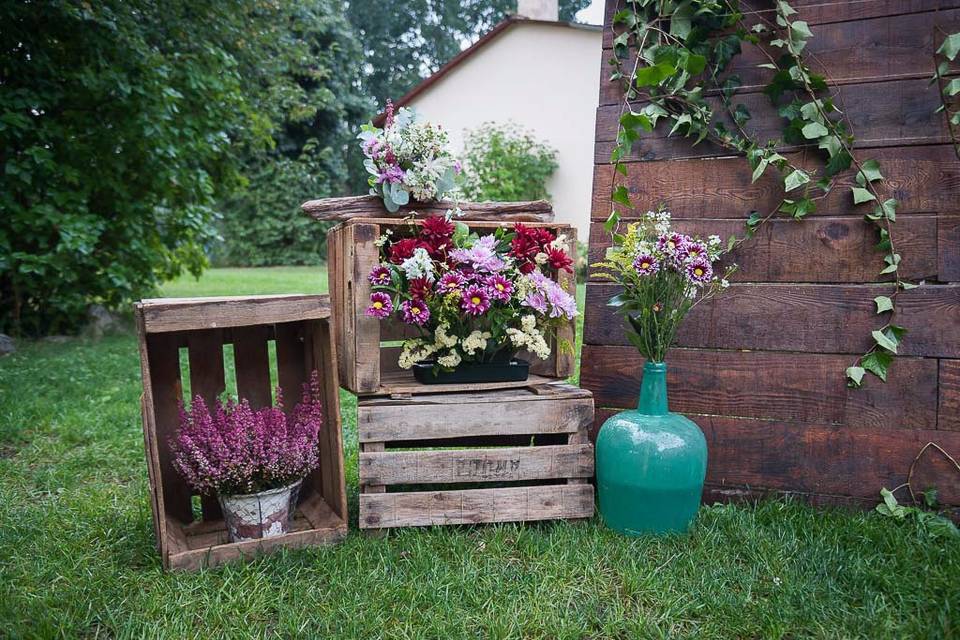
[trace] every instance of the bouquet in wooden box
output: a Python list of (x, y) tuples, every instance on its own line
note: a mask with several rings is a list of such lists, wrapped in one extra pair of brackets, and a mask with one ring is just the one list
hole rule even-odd
[[(566, 250), (567, 238), (542, 227), (529, 227), (518, 222), (511, 228), (499, 227), (484, 235), (473, 232), (465, 224), (435, 215), (386, 232), (379, 238), (380, 262), (368, 275), (372, 291), (366, 315), (415, 327), (421, 336), (405, 340), (399, 359), (400, 368), (412, 369), (420, 382), (484, 382), (526, 379), (529, 363), (513, 358), (517, 351), (526, 350), (543, 360), (551, 356), (551, 340), (559, 328), (577, 315), (575, 299), (556, 281), (559, 271), (572, 271), (572, 260)], [(572, 349), (572, 345), (558, 343), (557, 348)]]

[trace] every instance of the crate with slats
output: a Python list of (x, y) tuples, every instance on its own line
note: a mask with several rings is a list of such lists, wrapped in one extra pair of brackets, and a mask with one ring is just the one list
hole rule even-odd
[[(158, 299), (140, 301), (135, 307), (143, 381), (142, 416), (151, 491), (154, 529), (165, 569), (195, 569), (278, 548), (333, 543), (347, 534), (347, 520), (335, 347), (331, 328), (329, 299), (325, 294), (218, 298)], [(304, 480), (291, 532), (277, 537), (230, 544), (216, 497), (198, 499), (173, 467), (170, 443), (178, 427), (178, 403), (199, 394), (209, 405), (224, 392), (247, 399), (253, 408), (268, 406), (273, 402), (272, 390), (279, 385), (289, 410), (301, 395), (302, 386), (316, 369), (321, 383), (324, 419), (319, 438), (319, 468)]]
[(587, 434), (595, 413), (590, 392), (558, 381), (518, 388), (489, 391), (361, 398), (358, 402), (359, 474), (361, 486), (359, 524), (362, 529), (386, 529), (394, 527), (589, 518), (594, 514), (594, 492), (589, 480), (594, 472), (594, 453)]
[[(574, 367), (573, 347), (576, 325), (573, 319), (562, 327), (552, 345), (551, 356), (543, 361), (529, 353), (517, 354), (531, 363), (529, 381), (425, 386), (416, 382), (411, 372), (398, 367), (399, 341), (417, 334), (402, 324), (382, 321), (366, 315), (371, 289), (367, 275), (379, 263), (380, 253), (377, 241), (385, 231), (402, 232), (409, 227), (412, 218), (402, 219), (386, 217), (373, 209), (363, 218), (368, 202), (356, 203), (351, 199), (306, 202), (303, 209), (322, 220), (343, 220), (328, 232), (328, 277), (333, 310), (336, 315), (335, 338), (340, 356), (339, 368), (341, 384), (358, 395), (381, 395), (401, 393), (438, 393), (456, 391), (471, 391), (510, 387), (520, 387), (570, 376)], [(567, 252), (575, 261), (577, 252), (576, 229), (568, 225), (551, 222), (554, 213), (547, 202), (525, 203), (462, 203), (466, 215), (461, 221), (479, 234), (489, 234), (499, 227), (510, 226), (519, 221), (529, 226), (549, 228), (556, 235), (566, 235)], [(562, 272), (555, 277), (571, 295), (576, 295), (576, 282), (573, 274)], [(429, 208), (417, 212), (419, 216), (443, 213)], [(417, 218), (412, 210), (403, 214)]]

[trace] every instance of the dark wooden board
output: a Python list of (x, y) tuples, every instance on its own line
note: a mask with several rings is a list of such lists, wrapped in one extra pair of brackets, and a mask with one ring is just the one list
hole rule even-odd
[[(890, 295), (892, 287), (880, 285), (834, 285), (734, 284), (724, 293), (693, 308), (679, 329), (676, 342), (677, 346), (713, 349), (743, 349), (861, 354), (872, 346), (871, 332), (884, 324), (876, 314), (875, 296)], [(901, 355), (960, 358), (960, 285), (928, 285), (902, 292), (898, 299), (897, 323), (909, 329), (899, 351)], [(584, 343), (603, 345), (630, 345), (624, 334), (622, 318), (605, 302), (620, 289), (612, 284), (591, 283), (587, 288)]]
[(938, 276), (941, 281), (960, 282), (960, 216), (954, 215), (943, 215), (938, 218), (938, 230), (937, 234), (938, 248)]
[(937, 425), (939, 429), (960, 431), (960, 360), (950, 360), (944, 359), (939, 361), (939, 416)]
[[(900, 357), (891, 369), (886, 384), (868, 377), (860, 390), (848, 389), (843, 370), (853, 362), (850, 356), (801, 353), (718, 351), (695, 349), (672, 349), (667, 356), (671, 409), (682, 413), (724, 415), (799, 422), (835, 424), (858, 427), (934, 429), (937, 421), (937, 359)], [(643, 360), (633, 347), (583, 345), (581, 384), (593, 392), (597, 407), (636, 407)]]
[(302, 395), (302, 386), (310, 378), (306, 368), (303, 328), (302, 323), (285, 323), (276, 325), (276, 347), (278, 382), (282, 394), (285, 412), (289, 413), (300, 400)]
[[(945, 120), (936, 110), (940, 105), (939, 91), (924, 78), (876, 83), (852, 84), (836, 87), (832, 93), (840, 108), (845, 110), (849, 123), (856, 136), (855, 146), (861, 148), (944, 143), (950, 141)], [(660, 125), (652, 132), (643, 134), (625, 158), (645, 161), (728, 156), (733, 154), (730, 150), (706, 141), (694, 146), (691, 139), (667, 136), (670, 126)], [(737, 102), (744, 104), (754, 117), (743, 127), (752, 136), (762, 142), (781, 139), (784, 121), (764, 94), (752, 93), (741, 96)], [(619, 105), (608, 105), (597, 108), (595, 163), (608, 162), (617, 132), (621, 109)], [(718, 98), (709, 98), (716, 108), (722, 108)], [(797, 148), (781, 144), (781, 150)], [(639, 102), (634, 108), (643, 108)], [(865, 110), (861, 105), (871, 105)]]
[[(709, 453), (706, 483), (714, 489), (725, 487), (731, 490), (744, 487), (815, 494), (842, 495), (864, 499), (871, 505), (880, 501), (880, 488), (893, 488), (905, 482), (911, 462), (926, 442), (935, 442), (955, 456), (960, 456), (960, 432), (880, 427), (855, 429), (825, 424), (798, 424), (718, 416), (691, 416), (706, 435)], [(941, 500), (948, 504), (960, 504), (960, 475), (939, 455), (925, 455), (917, 466), (915, 478), (917, 488), (937, 486)], [(605, 410), (598, 412), (596, 430), (613, 411)]]
[(252, 326), (233, 329), (234, 343), (234, 355), (238, 396), (249, 401), (251, 407), (255, 409), (270, 406), (272, 402), (268, 345), (269, 332), (266, 326)]
[(290, 294), (286, 295), (239, 296), (199, 298), (166, 298), (141, 300), (137, 305), (146, 322), (147, 331), (151, 333), (246, 326), (253, 324), (264, 324), (326, 318), (330, 315), (329, 297), (325, 295)]
[[(618, 184), (627, 184), (633, 205), (641, 212), (664, 204), (678, 218), (732, 218), (744, 221), (751, 210), (767, 212), (780, 203), (784, 194), (775, 174), (765, 175), (751, 184), (751, 170), (745, 159), (738, 157), (703, 159), (678, 162), (639, 162), (628, 164), (628, 178), (618, 176)], [(960, 166), (951, 144), (890, 149), (863, 150), (862, 159), (872, 158), (878, 160), (898, 202), (898, 215), (925, 212), (955, 212), (960, 201)], [(839, 178), (830, 194), (818, 201), (815, 216), (864, 215), (864, 206), (854, 206), (848, 187), (853, 184), (852, 171)], [(592, 207), (592, 219), (603, 221), (609, 216), (611, 187), (614, 172), (612, 166), (604, 164), (595, 167)], [(821, 168), (824, 164), (818, 154), (812, 151), (805, 154), (801, 152), (787, 155), (793, 163), (809, 169)]]
[[(928, 78), (932, 73), (932, 59), (943, 38), (931, 26), (934, 21), (946, 34), (960, 30), (960, 10), (943, 10), (932, 21), (929, 13), (879, 17), (870, 19), (825, 24), (812, 29), (814, 36), (808, 43), (804, 54), (813, 71), (824, 75), (831, 84), (847, 84), (859, 82), (874, 82), (910, 78)], [(742, 84), (737, 95), (759, 91), (771, 80), (774, 71), (757, 67), (769, 60), (758, 47), (745, 44), (741, 54), (734, 58), (728, 72), (740, 77)], [(620, 81), (610, 81), (612, 49), (605, 49), (602, 57), (600, 91), (600, 105), (620, 103), (623, 97)], [(780, 50), (768, 48), (773, 58), (779, 58)], [(751, 26), (759, 21), (755, 19), (746, 21)]]
[[(760, 228), (757, 234), (723, 259), (723, 264), (734, 263), (738, 267), (731, 280), (750, 282), (803, 282), (858, 283), (890, 280), (891, 276), (880, 276), (883, 254), (876, 251), (877, 233), (873, 225), (858, 217), (830, 217), (822, 216), (798, 221), (790, 219), (776, 219)], [(929, 215), (901, 216), (893, 230), (897, 249), (902, 257), (900, 273), (902, 277), (913, 279), (936, 279), (938, 267), (938, 218)], [(731, 235), (744, 236), (744, 221), (728, 219), (678, 219), (674, 225), (677, 231), (704, 238), (716, 233), (725, 242)], [(610, 243), (610, 236), (599, 221), (591, 225), (589, 254), (591, 264), (603, 260)], [(624, 225), (636, 219), (624, 219)]]

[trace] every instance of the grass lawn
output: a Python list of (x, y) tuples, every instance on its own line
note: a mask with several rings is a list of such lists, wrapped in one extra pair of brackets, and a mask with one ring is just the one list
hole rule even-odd
[[(209, 637), (480, 638), (948, 638), (960, 635), (960, 543), (932, 538), (911, 521), (896, 521), (873, 514), (814, 509), (796, 502), (771, 500), (755, 505), (705, 505), (688, 536), (630, 539), (611, 534), (600, 522), (406, 529), (377, 540), (353, 531), (340, 546), (289, 552), (197, 574), (163, 574), (154, 548), (138, 403), (140, 388), (138, 357), (133, 336), (113, 336), (94, 344), (82, 341), (21, 343), (18, 353), (0, 360), (0, 638), (84, 637), (153, 638)], [(185, 280), (169, 284), (163, 293), (181, 296), (322, 290), (316, 270), (298, 269), (212, 270), (197, 283)], [(343, 394), (348, 489), (352, 526), (356, 527), (357, 477), (355, 401)]]

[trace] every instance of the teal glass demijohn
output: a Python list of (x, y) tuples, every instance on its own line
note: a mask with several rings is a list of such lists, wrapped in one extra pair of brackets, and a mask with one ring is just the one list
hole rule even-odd
[(700, 503), (707, 462), (707, 445), (703, 433), (696, 424), (684, 416), (669, 412), (667, 396), (666, 363), (648, 361), (644, 367), (638, 408), (619, 413), (611, 417), (602, 425), (596, 441), (596, 469), (600, 511), (607, 526), (625, 535), (657, 534), (686, 531), (696, 515)]

